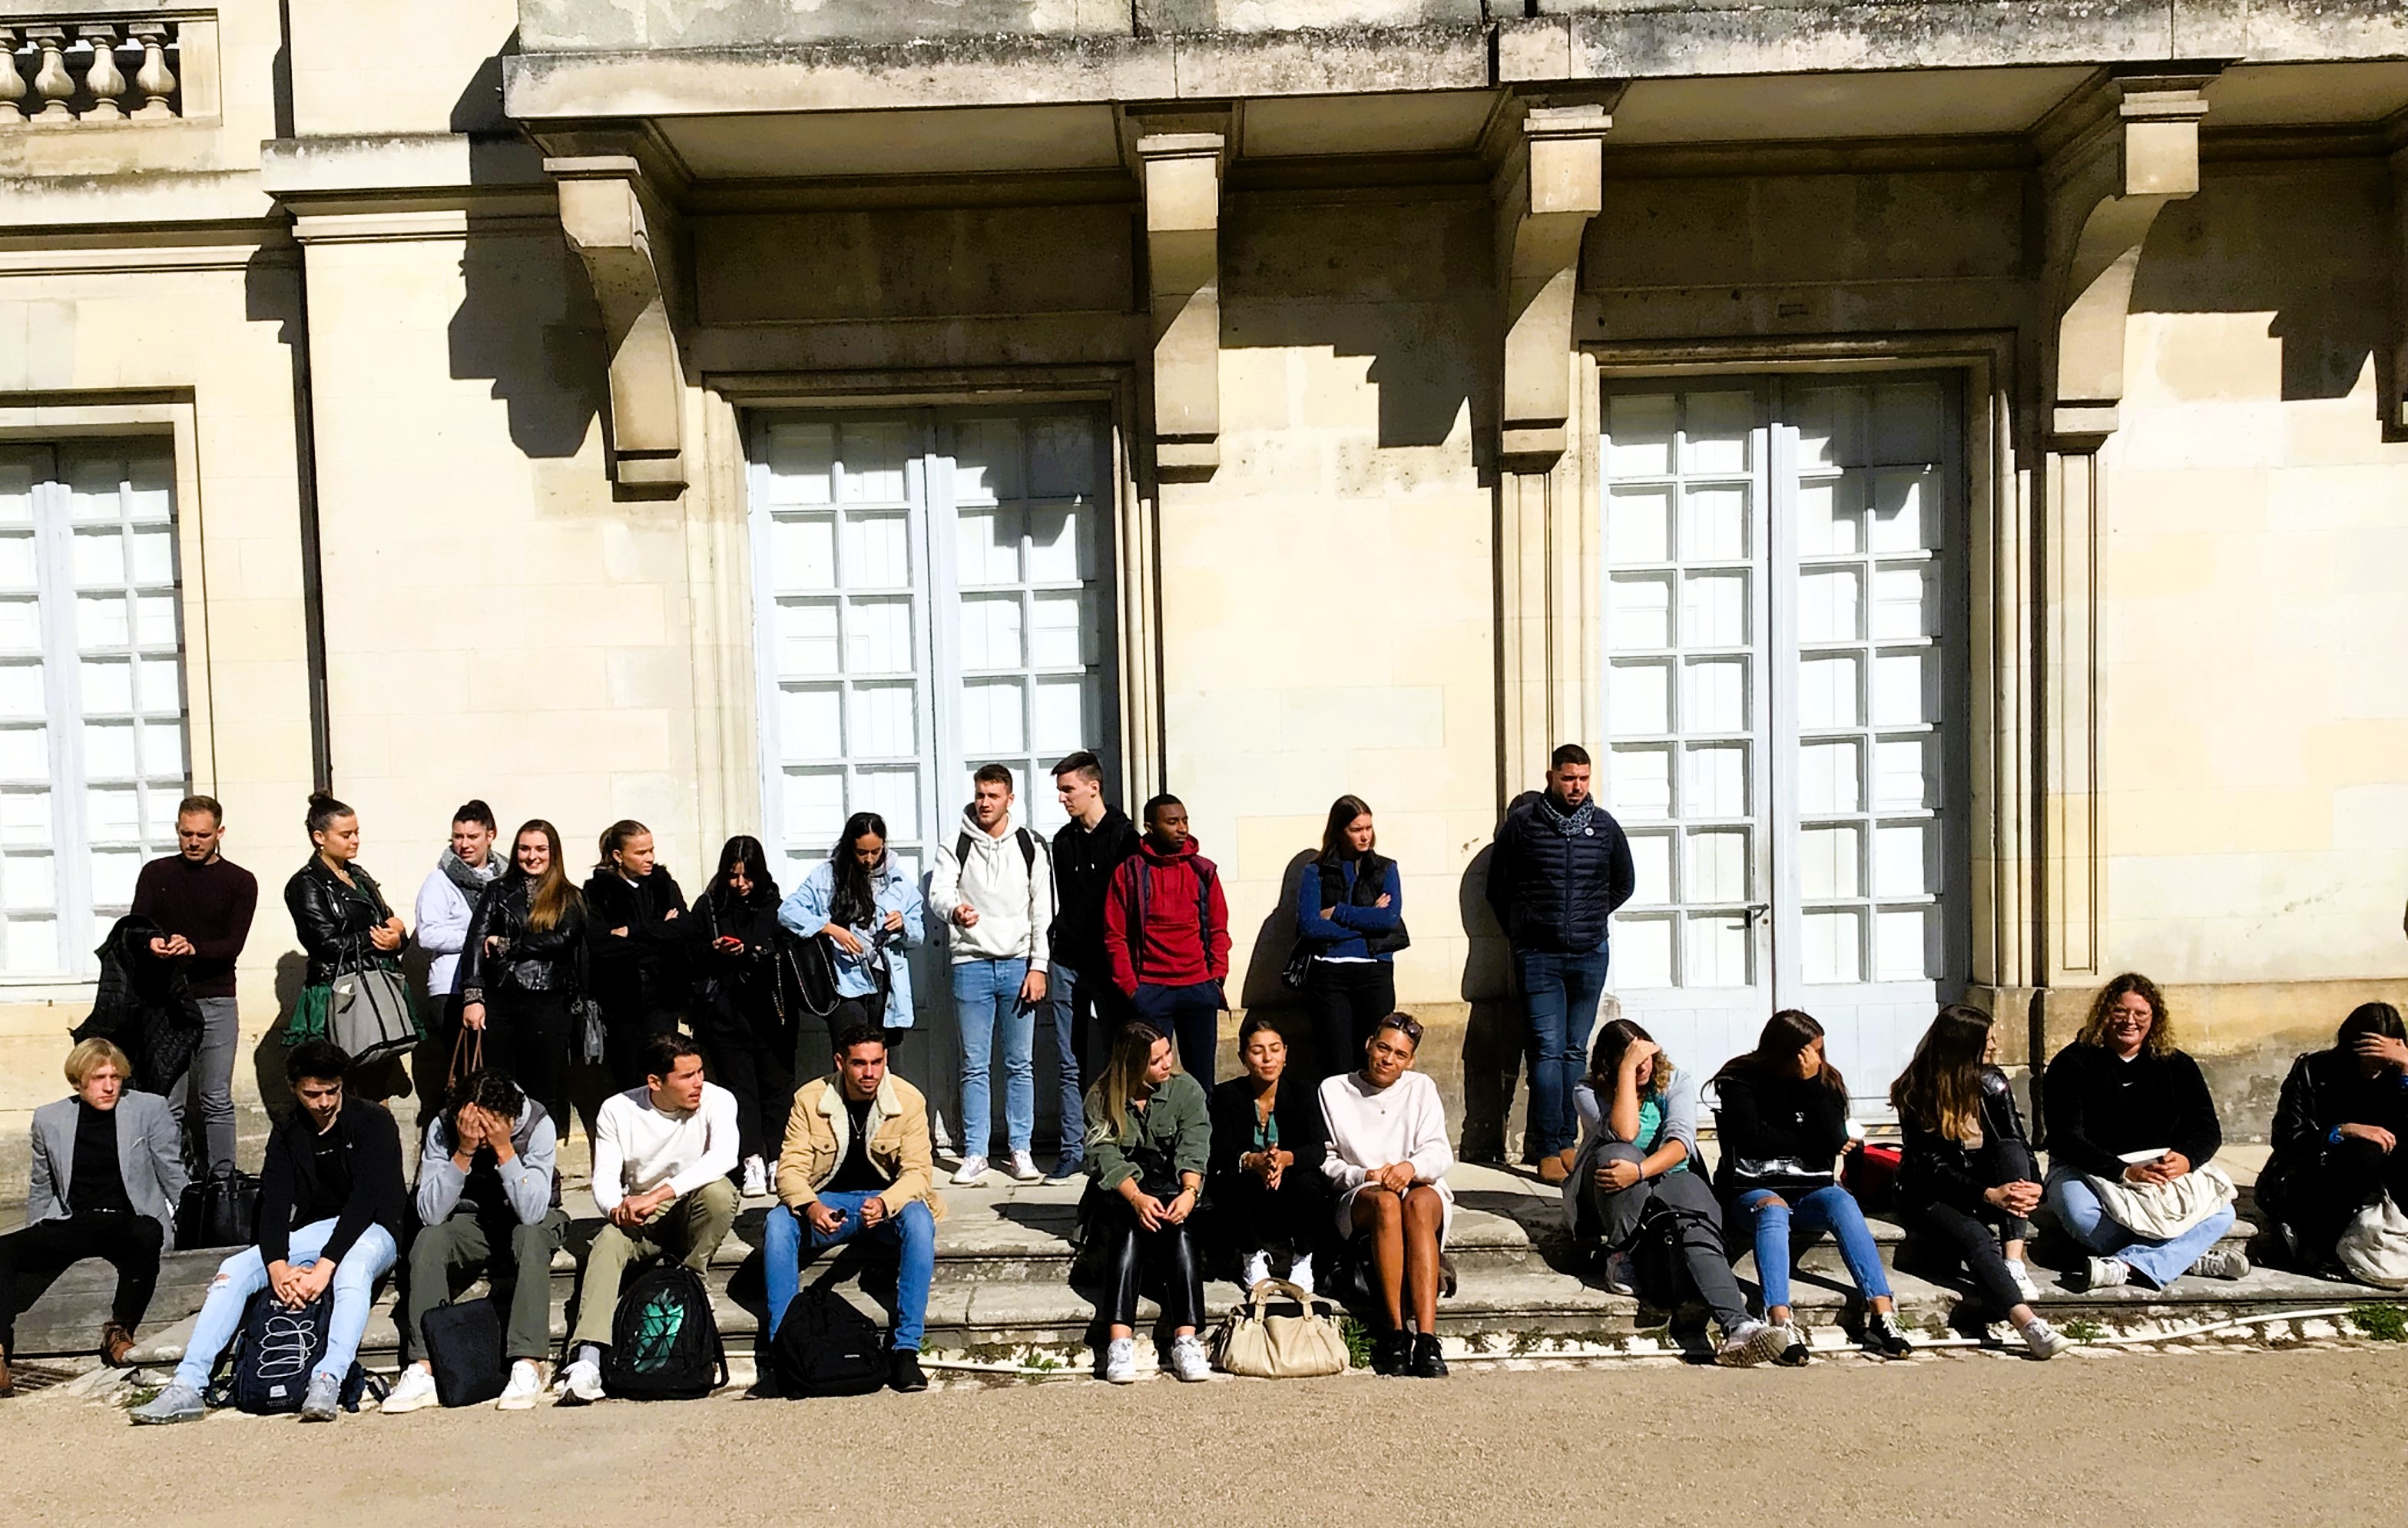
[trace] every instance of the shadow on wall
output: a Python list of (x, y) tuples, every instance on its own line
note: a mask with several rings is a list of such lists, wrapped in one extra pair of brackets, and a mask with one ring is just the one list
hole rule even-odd
[(2393, 359), (2385, 333), (2396, 245), (2389, 228), (2389, 175), (2379, 158), (2281, 166), (2279, 174), (2210, 167), (2198, 195), (2167, 206), (2152, 229), (2134, 281), (2133, 312), (2272, 314), (2268, 333), (2281, 344), (2281, 397), (2287, 402), (2347, 397), (2373, 356), (2381, 382), (2388, 387)]
[(1469, 1006), (1462, 1051), (1464, 1103), (1459, 1155), (1468, 1161), (1498, 1162), (1506, 1160), (1512, 1132), (1510, 1128), (1524, 1064), (1524, 1026), (1511, 989), (1509, 949), (1485, 896), (1488, 870), (1494, 851), (1493, 842), (1479, 852), (1466, 868), (1458, 885), (1458, 915), (1469, 940), (1460, 991)]
[(577, 455), (608, 398), (608, 351), (601, 313), (592, 296), (586, 275), (557, 229), (530, 233), (523, 224), (500, 225), (471, 218), (462, 252), (463, 298), (448, 327), (450, 374), (455, 379), (491, 380), (491, 396), (505, 403), (512, 444), (531, 458), (566, 458)]
[(251, 1058), (259, 1100), (271, 1120), (282, 1120), (297, 1106), (284, 1070), (287, 1049), (283, 1036), (301, 998), (307, 958), (296, 949), (280, 956), (275, 969), (274, 987), (277, 1002), (277, 1018), (256, 1045)]
[(1318, 859), (1317, 848), (1309, 847), (1299, 850), (1284, 866), (1280, 881), (1281, 893), (1277, 902), (1260, 925), (1247, 960), (1245, 982), (1236, 1003), (1251, 1013), (1256, 1009), (1300, 1009), (1302, 997), (1286, 986), (1282, 976), (1299, 933), (1294, 908), (1302, 870)]

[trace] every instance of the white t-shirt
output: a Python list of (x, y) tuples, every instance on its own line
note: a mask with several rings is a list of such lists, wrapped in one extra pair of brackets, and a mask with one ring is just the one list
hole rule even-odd
[(626, 1196), (647, 1192), (665, 1182), (681, 1197), (734, 1170), (738, 1161), (738, 1113), (735, 1096), (723, 1087), (706, 1081), (698, 1107), (687, 1114), (672, 1114), (654, 1108), (648, 1085), (610, 1096), (602, 1104), (596, 1119), (593, 1146), (592, 1190), (596, 1204), (606, 1216)]

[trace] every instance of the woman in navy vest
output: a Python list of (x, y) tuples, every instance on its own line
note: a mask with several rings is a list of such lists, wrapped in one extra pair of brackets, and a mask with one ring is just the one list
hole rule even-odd
[(1361, 798), (1350, 794), (1339, 797), (1329, 811), (1318, 860), (1306, 865), (1300, 876), (1296, 905), (1300, 954), (1307, 959), (1303, 990), (1313, 1027), (1315, 1081), (1354, 1069), (1377, 1021), (1396, 1008), (1392, 956), (1408, 944), (1402, 917), (1400, 875), (1395, 862), (1377, 855), (1373, 814)]

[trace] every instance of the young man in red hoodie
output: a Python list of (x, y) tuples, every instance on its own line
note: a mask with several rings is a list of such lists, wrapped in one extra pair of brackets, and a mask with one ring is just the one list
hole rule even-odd
[(1105, 903), (1105, 944), (1115, 984), (1138, 1018), (1175, 1040), (1182, 1069), (1211, 1088), (1230, 945), (1226, 904), (1215, 866), (1197, 853), (1184, 805), (1167, 793), (1150, 800), (1143, 809), (1144, 834), (1137, 853), (1116, 868)]

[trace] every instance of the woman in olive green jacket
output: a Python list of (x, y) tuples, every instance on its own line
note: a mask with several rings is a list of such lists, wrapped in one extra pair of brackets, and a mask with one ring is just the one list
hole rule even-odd
[(1118, 1031), (1107, 1068), (1084, 1100), (1090, 1190), (1089, 1232), (1103, 1247), (1111, 1334), (1103, 1377), (1116, 1384), (1135, 1381), (1135, 1319), (1142, 1272), (1150, 1267), (1159, 1276), (1165, 1315), (1175, 1326), (1170, 1368), (1180, 1380), (1203, 1380), (1209, 1374), (1209, 1359), (1197, 1333), (1204, 1313), (1199, 1267), (1189, 1229), (1210, 1158), (1209, 1102), (1200, 1084), (1178, 1069), (1171, 1042), (1146, 1025), (1131, 1022)]

